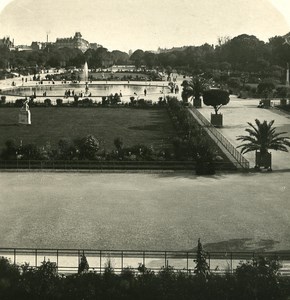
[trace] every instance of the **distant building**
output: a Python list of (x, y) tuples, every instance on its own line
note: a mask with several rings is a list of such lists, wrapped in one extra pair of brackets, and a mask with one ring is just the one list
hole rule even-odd
[(101, 47), (102, 47), (102, 45), (95, 43), (90, 43), (89, 46), (90, 49), (94, 49), (95, 50)]
[(90, 48), (90, 43), (82, 38), (82, 36), (80, 32), (76, 32), (74, 37), (66, 38), (57, 38), (55, 45), (58, 48), (75, 48), (79, 49), (83, 52)]
[(14, 49), (14, 40), (12, 41), (11, 42), (10, 37), (5, 37), (2, 39), (0, 39), (0, 46), (5, 46), (9, 49)]
[(32, 41), (31, 46), (25, 45), (18, 45), (14, 48), (14, 41), (11, 41), (9, 37), (5, 37), (2, 39), (0, 39), (0, 46), (3, 45), (7, 46), (10, 50), (25, 51), (36, 51), (45, 49), (48, 46), (54, 46), (57, 48), (64, 48), (79, 49), (83, 52), (84, 52), (89, 49), (95, 49), (95, 50), (103, 46), (99, 45), (101, 44), (94, 43), (90, 43), (84, 39), (83, 39), (81, 34), (80, 32), (76, 32), (74, 36), (75, 37), (65, 38), (57, 38), (55, 43), (51, 42), (42, 42)]
[(32, 51), (33, 50), (31, 46), (23, 45), (19, 45), (14, 48), (18, 51)]
[(35, 51), (40, 50), (44, 48), (43, 45), (44, 47), (44, 43), (38, 42), (32, 42), (31, 47), (33, 51)]

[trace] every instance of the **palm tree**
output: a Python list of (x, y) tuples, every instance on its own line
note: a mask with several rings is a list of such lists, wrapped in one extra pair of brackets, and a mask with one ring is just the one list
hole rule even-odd
[(250, 134), (247, 136), (238, 136), (237, 140), (245, 142), (239, 146), (242, 153), (248, 153), (246, 152), (256, 151), (256, 167), (265, 166), (263, 167), (271, 169), (271, 154), (267, 151), (271, 149), (287, 152), (288, 152), (287, 147), (290, 147), (290, 141), (289, 137), (282, 137), (281, 135), (285, 134), (286, 132), (277, 133), (275, 127), (272, 127), (274, 120), (270, 121), (269, 124), (266, 120), (261, 123), (258, 119), (255, 119), (256, 127), (251, 123), (248, 122), (248, 125), (252, 128), (247, 128), (246, 131)]
[(208, 83), (203, 77), (199, 76), (194, 76), (189, 83), (186, 79), (181, 85), (183, 86), (182, 97), (182, 98), (186, 103), (190, 97), (194, 97), (194, 106), (197, 107), (201, 107), (201, 100), (200, 98), (203, 92), (207, 89), (209, 85)]

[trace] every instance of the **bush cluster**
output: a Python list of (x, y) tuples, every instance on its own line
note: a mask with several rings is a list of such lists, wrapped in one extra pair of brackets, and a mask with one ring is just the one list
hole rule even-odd
[(239, 265), (233, 274), (219, 275), (209, 273), (204, 277), (197, 274), (178, 271), (170, 266), (163, 267), (156, 273), (142, 265), (136, 270), (126, 267), (118, 276), (109, 263), (103, 273), (89, 272), (84, 268), (77, 274), (62, 276), (58, 274), (56, 264), (46, 260), (37, 268), (31, 267), (27, 264), (20, 266), (12, 264), (8, 259), (1, 257), (0, 262), (0, 296), (1, 300), (51, 299), (56, 300), (68, 299), (73, 300), (92, 299), (141, 300), (145, 299), (172, 300), (180, 299), (185, 300), (197, 299), (204, 300), (287, 300), (290, 294), (290, 278), (279, 276), (279, 262), (275, 260), (269, 260), (265, 258), (258, 258)]
[(196, 122), (182, 102), (178, 101), (176, 97), (168, 97), (168, 111), (172, 121), (175, 127), (178, 132), (178, 136), (173, 140), (174, 154), (177, 160), (182, 160), (190, 158), (198, 162), (213, 162), (219, 154), (219, 150), (214, 143), (208, 136), (204, 129)]

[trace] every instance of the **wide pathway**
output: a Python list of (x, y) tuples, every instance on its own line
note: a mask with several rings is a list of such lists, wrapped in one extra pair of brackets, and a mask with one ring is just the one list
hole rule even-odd
[[(277, 132), (287, 132), (286, 136), (290, 137), (290, 115), (283, 112), (274, 107), (267, 109), (257, 107), (259, 100), (257, 99), (240, 99), (235, 96), (231, 96), (231, 99), (228, 105), (222, 107), (220, 111), (223, 115), (223, 122), (224, 126), (218, 130), (237, 148), (242, 142), (236, 140), (238, 135), (248, 135), (248, 133), (244, 130), (249, 127), (248, 122), (255, 124), (255, 119), (259, 119), (261, 121), (268, 121), (275, 120), (273, 127), (277, 127)], [(272, 166), (273, 170), (281, 170), (290, 171), (290, 152), (272, 151)], [(212, 107), (203, 105), (203, 106), (199, 111), (210, 121), (210, 115), (215, 112)], [(249, 160), (251, 168), (255, 166), (255, 152), (251, 152), (244, 155), (245, 158)], [(272, 102), (278, 104), (278, 100)]]

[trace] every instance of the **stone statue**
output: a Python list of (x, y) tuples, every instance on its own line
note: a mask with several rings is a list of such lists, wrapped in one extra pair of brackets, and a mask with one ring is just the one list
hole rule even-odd
[(21, 109), (25, 111), (29, 111), (29, 104), (28, 106), (29, 101), (27, 99), (26, 102), (25, 100)]
[(29, 108), (29, 104), (28, 106), (29, 101), (27, 100), (25, 100), (22, 107), (21, 108), (19, 114), (19, 118), (18, 123), (21, 124), (27, 125), (31, 125), (31, 114)]

